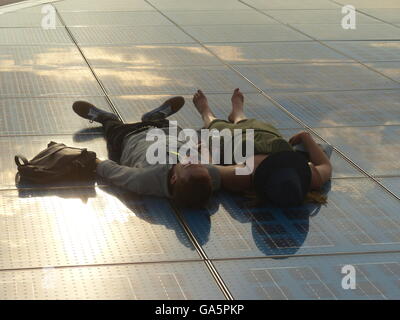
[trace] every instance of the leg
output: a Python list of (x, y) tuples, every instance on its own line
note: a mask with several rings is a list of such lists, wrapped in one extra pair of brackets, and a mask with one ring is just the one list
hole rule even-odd
[(144, 114), (141, 119), (143, 121), (157, 121), (162, 120), (167, 118), (173, 114), (179, 111), (185, 103), (185, 102), (184, 98), (180, 96), (176, 96), (167, 100), (160, 106)]
[(209, 126), (212, 121), (216, 119), (215, 115), (212, 112), (208, 104), (207, 98), (201, 90), (199, 90), (194, 94), (193, 98), (193, 102), (197, 110), (200, 114), (202, 117), (204, 124), (205, 129)]
[(158, 121), (145, 121), (133, 123), (126, 124), (118, 120), (109, 119), (103, 122), (103, 127), (105, 132), (105, 136), (110, 153), (111, 152), (118, 154), (121, 152), (122, 146), (123, 141), (126, 135), (133, 132), (145, 129), (151, 127), (158, 127), (160, 128), (169, 126), (169, 121), (165, 119)]
[[(130, 124), (125, 124), (119, 120), (118, 116), (110, 112), (98, 108), (86, 101), (75, 101), (72, 107), (75, 113), (82, 117), (91, 121), (95, 121), (102, 124), (105, 130), (105, 135), (107, 142), (107, 146), (109, 150), (110, 154), (120, 154), (123, 140), (128, 133), (131, 133), (146, 127), (169, 127), (169, 122), (165, 119), (144, 121)], [(165, 108), (170, 109), (168, 115), (178, 110), (183, 105), (184, 101), (180, 96), (166, 101), (168, 103), (164, 109), (157, 108), (163, 111)]]
[(129, 124), (125, 124), (120, 121), (116, 120), (109, 119), (103, 123), (104, 132), (107, 144), (108, 155), (111, 160), (118, 162), (120, 158), (122, 150), (122, 144), (123, 140), (126, 135), (131, 129)]
[(237, 123), (240, 121), (247, 119), (243, 112), (244, 104), (244, 97), (239, 88), (236, 88), (233, 94), (231, 99), (232, 103), (232, 110), (228, 118), (229, 121), (233, 123)]
[(106, 140), (108, 145), (119, 145), (122, 143), (121, 138), (122, 138), (122, 134), (121, 134), (126, 126), (122, 121), (114, 120), (109, 119), (111, 120), (108, 120), (103, 123), (104, 133)]

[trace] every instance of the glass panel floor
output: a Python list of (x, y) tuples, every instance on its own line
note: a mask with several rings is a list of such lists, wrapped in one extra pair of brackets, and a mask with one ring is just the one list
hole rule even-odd
[[(207, 1), (181, 0), (67, 0), (50, 2), (33, 0), (0, 7), (0, 165), (0, 299), (400, 299), (400, 293), (400, 76), (400, 3), (395, 0), (353, 0), (357, 13), (357, 29), (349, 30), (340, 27), (342, 0), (242, 0)], [(268, 207), (252, 208), (243, 198), (222, 192), (215, 195), (205, 210), (179, 210), (165, 199), (139, 196), (100, 182), (93, 186), (83, 185), (17, 189), (14, 182), (16, 171), (13, 158), (19, 152), (31, 158), (51, 140), (95, 151), (104, 160), (108, 155), (100, 127), (76, 116), (70, 107), (75, 100), (85, 100), (118, 114), (124, 122), (137, 122), (142, 115), (172, 95), (184, 95), (187, 105), (171, 118), (183, 127), (201, 128), (201, 120), (190, 98), (197, 89), (204, 90), (217, 117), (226, 117), (231, 108), (230, 97), (236, 86), (244, 93), (247, 116), (270, 122), (287, 138), (298, 131), (308, 129), (318, 141), (332, 146), (333, 178), (329, 186), (328, 205), (319, 207), (311, 205), (288, 209)], [(353, 266), (356, 277), (356, 289), (347, 291), (342, 285), (345, 265)]]

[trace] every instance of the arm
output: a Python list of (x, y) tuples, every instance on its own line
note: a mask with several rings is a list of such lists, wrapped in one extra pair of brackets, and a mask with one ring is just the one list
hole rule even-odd
[(249, 190), (251, 187), (251, 175), (237, 175), (234, 170), (239, 167), (243, 167), (243, 164), (239, 164), (237, 165), (231, 165), (227, 166), (215, 165), (219, 172), (221, 177), (221, 185), (223, 189), (233, 192), (241, 192)]
[(146, 195), (152, 195), (164, 197), (170, 197), (168, 189), (168, 171), (167, 167), (158, 166), (154, 166), (146, 168), (134, 168), (120, 165), (110, 160), (100, 161), (102, 160), (96, 160), (97, 167), (96, 170), (97, 174), (105, 178), (113, 184), (139, 194)]
[(312, 163), (314, 165), (313, 172), (313, 176), (312, 187), (316, 188), (320, 188), (326, 182), (331, 178), (332, 172), (332, 166), (330, 160), (308, 132), (304, 131), (299, 133), (292, 137), (289, 141), (293, 145), (303, 143), (305, 148), (308, 152)]

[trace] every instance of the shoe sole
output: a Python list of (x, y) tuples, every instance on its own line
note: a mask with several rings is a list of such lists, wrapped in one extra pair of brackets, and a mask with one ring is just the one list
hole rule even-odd
[(100, 109), (96, 107), (88, 102), (84, 101), (78, 101), (74, 102), (72, 107), (75, 113), (77, 114), (81, 117), (86, 119), (90, 121), (94, 121), (99, 122), (98, 120), (91, 119), (93, 118), (89, 116), (90, 110), (91, 109), (100, 110), (97, 112), (104, 112), (104, 114), (109, 114), (111, 119), (111, 117), (115, 117), (116, 120), (118, 120), (117, 116), (109, 112)]
[(92, 120), (88, 115), (90, 108), (94, 107), (93, 105), (87, 102), (83, 101), (77, 101), (73, 103), (72, 107), (75, 113), (79, 115), (81, 117), (90, 120)]
[(147, 121), (162, 120), (166, 118), (179, 111), (185, 103), (184, 97), (178, 96), (174, 97), (167, 100), (159, 107), (146, 113), (142, 116), (142, 121)]

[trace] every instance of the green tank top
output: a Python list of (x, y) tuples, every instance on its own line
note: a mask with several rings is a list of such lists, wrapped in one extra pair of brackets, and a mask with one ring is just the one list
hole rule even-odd
[[(284, 151), (293, 151), (292, 147), (282, 136), (273, 134), (269, 132), (264, 131), (260, 131), (256, 130), (254, 134), (254, 154), (272, 154)], [(243, 142), (245, 143), (245, 138)]]
[[(254, 154), (264, 154), (268, 155), (284, 151), (294, 151), (292, 147), (282, 136), (278, 130), (272, 125), (268, 123), (265, 123), (256, 119), (247, 119), (247, 120), (240, 122), (236, 124), (232, 124), (220, 121), (209, 127), (214, 128), (221, 130), (226, 128), (231, 130), (232, 134), (234, 129), (242, 129), (242, 130), (250, 129), (254, 129)], [(242, 135), (242, 154), (245, 155), (246, 141), (246, 134), (243, 130)], [(220, 151), (223, 151), (224, 145), (223, 139), (221, 139)], [(231, 146), (232, 153), (234, 151)]]

